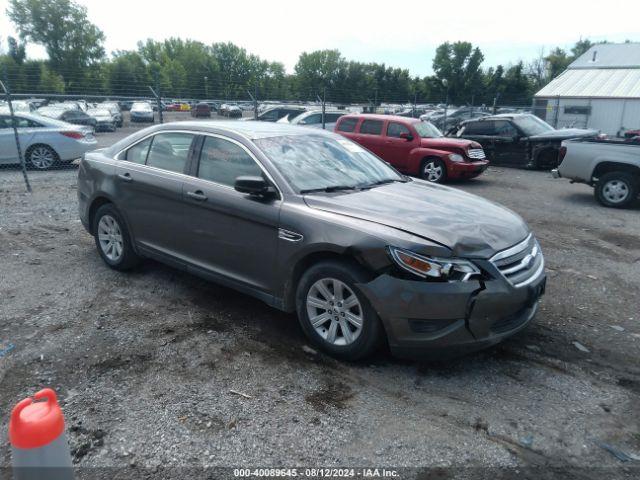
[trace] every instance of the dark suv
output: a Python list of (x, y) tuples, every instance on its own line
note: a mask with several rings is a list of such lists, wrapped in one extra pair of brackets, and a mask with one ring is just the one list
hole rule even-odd
[(355, 359), (369, 354), (385, 339), (394, 352), (404, 356), (436, 351), (444, 347), (465, 350), (487, 347), (524, 328), (534, 316), (545, 284), (544, 261), (538, 242), (520, 217), (502, 206), (461, 191), (406, 177), (354, 142), (325, 130), (262, 122), (173, 122), (142, 130), (106, 149), (87, 153), (79, 166), (78, 191), (80, 219), (94, 237), (98, 252), (109, 267), (120, 270), (132, 268), (141, 257), (149, 257), (250, 294), (281, 310), (297, 313), (302, 328), (314, 345), (340, 358)]
[(599, 133), (594, 130), (577, 129), (571, 128), (557, 130), (533, 114), (501, 114), (462, 122), (457, 128), (450, 132), (450, 136), (471, 140), (481, 144), (486, 155), (492, 165), (505, 165), (549, 169), (557, 167), (558, 163), (558, 155), (562, 140), (575, 138), (594, 137)]

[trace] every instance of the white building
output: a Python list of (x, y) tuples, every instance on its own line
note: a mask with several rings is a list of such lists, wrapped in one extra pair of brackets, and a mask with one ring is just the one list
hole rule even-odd
[(626, 130), (640, 129), (640, 43), (626, 43), (624, 44), (603, 44), (595, 45), (569, 65), (568, 69), (552, 81), (536, 94), (534, 100), (534, 113), (558, 128), (571, 126), (596, 129), (609, 135), (620, 135)]

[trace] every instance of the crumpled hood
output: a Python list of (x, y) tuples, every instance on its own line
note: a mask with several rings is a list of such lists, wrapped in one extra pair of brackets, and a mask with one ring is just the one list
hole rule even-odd
[(534, 140), (547, 140), (545, 139), (561, 140), (574, 138), (593, 137), (597, 136), (599, 133), (597, 130), (589, 129), (567, 128), (565, 129), (559, 129), (547, 132), (529, 137), (529, 139)]
[(482, 148), (480, 144), (470, 140), (441, 137), (439, 138), (425, 138), (421, 139), (421, 145), (424, 147), (438, 149), (446, 151), (457, 150), (466, 150), (469, 148)]
[(405, 183), (395, 183), (356, 192), (343, 192), (332, 194), (310, 194), (305, 196), (306, 204), (312, 208), (362, 219), (402, 230), (438, 243), (450, 248), (455, 256), (464, 257), (486, 258), (523, 240), (528, 234), (529, 228), (519, 216), (506, 208), (477, 196), (455, 189), (418, 180)]

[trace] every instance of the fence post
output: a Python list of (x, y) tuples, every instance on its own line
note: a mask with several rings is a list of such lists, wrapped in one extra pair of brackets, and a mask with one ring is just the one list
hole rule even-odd
[(554, 128), (558, 128), (559, 115), (560, 103), (560, 96), (557, 96), (556, 101), (556, 108), (554, 118)]
[(324, 130), (326, 126), (325, 121), (326, 101), (326, 87), (323, 87), (322, 107), (322, 129)]
[(157, 71), (155, 76), (156, 84), (157, 100), (159, 119), (159, 123), (162, 124), (163, 122), (163, 114), (161, 98), (160, 84), (158, 72)]
[(5, 66), (4, 76), (5, 78), (5, 84), (0, 80), (0, 85), (4, 91), (9, 108), (17, 151), (18, 157), (26, 187), (27, 192), (31, 193), (32, 191), (27, 174), (25, 160), (22, 151), (17, 126), (17, 121), (15, 117), (12, 103), (7, 71)]
[(492, 112), (495, 115), (497, 112), (497, 105), (500, 94), (498, 92), (494, 98)]
[(258, 95), (258, 89), (257, 82), (254, 87), (254, 120), (257, 120), (258, 118), (258, 99), (257, 101)]

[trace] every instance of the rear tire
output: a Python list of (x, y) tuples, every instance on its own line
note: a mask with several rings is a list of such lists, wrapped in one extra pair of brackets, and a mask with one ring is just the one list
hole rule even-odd
[(635, 201), (638, 196), (639, 190), (639, 182), (638, 178), (628, 172), (614, 171), (605, 174), (599, 178), (594, 190), (594, 194), (598, 202), (604, 206), (614, 208), (624, 208), (628, 207)]
[(100, 207), (94, 215), (92, 229), (98, 251), (103, 260), (110, 268), (121, 271), (129, 270), (138, 264), (141, 259), (134, 251), (132, 241), (125, 222), (120, 214), (113, 204), (108, 203)]
[(353, 361), (366, 357), (375, 351), (380, 344), (383, 332), (381, 321), (363, 293), (355, 286), (370, 280), (369, 275), (360, 267), (351, 263), (336, 261), (323, 261), (309, 268), (303, 275), (299, 282), (296, 294), (296, 304), (298, 316), (302, 329), (313, 344), (330, 355), (339, 359)]
[(59, 158), (55, 150), (47, 145), (39, 144), (40, 145), (35, 145), (29, 148), (26, 153), (26, 162), (33, 168), (39, 170), (47, 170), (55, 166), (59, 162)]
[(431, 183), (442, 183), (446, 181), (447, 177), (447, 171), (445, 163), (441, 160), (436, 158), (425, 158), (421, 164), (420, 174), (420, 178), (427, 181)]

